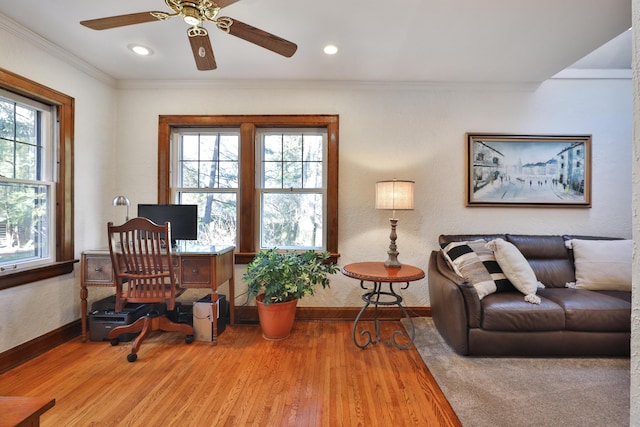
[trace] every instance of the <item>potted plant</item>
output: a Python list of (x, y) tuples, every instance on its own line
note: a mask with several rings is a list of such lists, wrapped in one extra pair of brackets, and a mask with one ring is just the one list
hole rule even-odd
[(248, 265), (243, 278), (247, 283), (247, 292), (250, 299), (255, 298), (264, 338), (272, 340), (278, 340), (287, 338), (292, 328), (298, 299), (308, 295), (314, 295), (315, 286), (319, 284), (324, 288), (331, 286), (328, 275), (336, 273), (339, 269), (335, 263), (328, 261), (329, 256), (328, 252), (317, 253), (311, 250), (302, 253), (293, 251), (282, 252), (275, 248), (258, 252), (255, 257)]

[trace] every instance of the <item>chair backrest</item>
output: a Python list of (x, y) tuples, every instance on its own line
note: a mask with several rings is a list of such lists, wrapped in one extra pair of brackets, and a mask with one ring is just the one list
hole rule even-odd
[(112, 222), (108, 222), (108, 232), (109, 248), (116, 279), (116, 310), (121, 312), (126, 302), (137, 303), (151, 303), (166, 302), (168, 311), (174, 309), (177, 292), (176, 268), (171, 253), (170, 224), (158, 225), (147, 219), (139, 217), (131, 219), (122, 225), (114, 226)]

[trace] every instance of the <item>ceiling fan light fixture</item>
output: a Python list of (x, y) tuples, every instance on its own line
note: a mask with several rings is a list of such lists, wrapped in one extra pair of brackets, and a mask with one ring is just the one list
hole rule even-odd
[(196, 26), (200, 24), (201, 20), (199, 11), (195, 8), (189, 6), (182, 9), (183, 19), (185, 23), (192, 26)]
[[(202, 25), (205, 22), (211, 22), (221, 31), (288, 58), (294, 55), (297, 49), (296, 44), (248, 24), (226, 17), (217, 18), (217, 14), (221, 8), (237, 2), (239, 0), (164, 0), (167, 6), (173, 13), (155, 11), (139, 12), (81, 21), (81, 25), (94, 30), (103, 30), (156, 21), (164, 21), (174, 17), (180, 17), (188, 26), (187, 35), (198, 71), (216, 70), (216, 63), (208, 32)], [(140, 49), (129, 44), (129, 49), (143, 55), (152, 53), (151, 49)]]
[(153, 51), (149, 48), (145, 46), (137, 44), (130, 44), (126, 47), (130, 50), (136, 54), (142, 56), (148, 56), (153, 54)]

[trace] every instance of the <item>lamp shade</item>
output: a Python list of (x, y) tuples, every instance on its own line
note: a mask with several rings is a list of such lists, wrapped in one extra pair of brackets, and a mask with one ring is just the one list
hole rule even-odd
[(130, 203), (129, 199), (125, 196), (120, 195), (115, 197), (112, 202), (113, 206), (128, 206), (131, 204)]
[(113, 206), (126, 206), (126, 215), (125, 220), (128, 221), (129, 219), (129, 210), (130, 202), (129, 200), (126, 196), (120, 195), (114, 198), (112, 202)]
[(395, 180), (394, 180), (376, 182), (376, 200), (375, 205), (376, 209), (401, 210), (410, 210), (414, 209), (414, 181)]

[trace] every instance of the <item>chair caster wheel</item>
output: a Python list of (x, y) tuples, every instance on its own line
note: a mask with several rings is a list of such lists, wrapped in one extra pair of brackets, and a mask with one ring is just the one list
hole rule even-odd
[(191, 344), (194, 340), (194, 336), (192, 335), (187, 335), (185, 339), (185, 341), (187, 344)]
[(115, 338), (110, 341), (111, 346), (117, 346), (119, 343), (119, 338)]
[(128, 362), (135, 362), (137, 359), (137, 354), (131, 353), (132, 354), (128, 354), (127, 357)]

